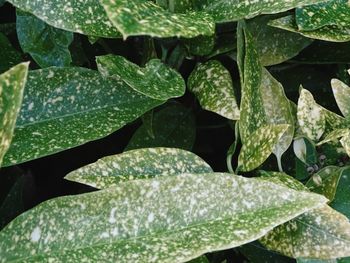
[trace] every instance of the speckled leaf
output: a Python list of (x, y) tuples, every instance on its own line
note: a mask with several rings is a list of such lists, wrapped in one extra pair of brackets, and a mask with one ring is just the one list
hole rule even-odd
[(331, 83), (334, 96), (336, 100), (338, 106), (341, 112), (346, 118), (350, 119), (350, 87), (343, 82), (337, 79), (332, 79)]
[(325, 128), (325, 117), (320, 106), (316, 103), (311, 93), (305, 89), (301, 89), (300, 96), (298, 102), (298, 110), (297, 115), (298, 119), (298, 123), (302, 132), (309, 138), (314, 141), (317, 141), (321, 137), (324, 132)]
[(187, 48), (190, 55), (199, 56), (206, 56), (211, 54), (214, 50), (216, 39), (216, 35), (211, 35), (213, 36), (199, 36), (194, 38), (186, 39), (183, 40)]
[(194, 144), (196, 136), (195, 116), (192, 110), (183, 106), (180, 104), (170, 104), (154, 114), (153, 123), (153, 137), (147, 130), (147, 125), (143, 124), (133, 135), (125, 149), (127, 150), (150, 147), (173, 147), (187, 150), (191, 150)]
[(0, 232), (0, 262), (7, 262), (24, 260), (28, 262), (48, 261), (61, 262), (80, 262), (84, 261), (95, 262), (185, 262), (210, 251), (225, 249), (241, 245), (261, 237), (276, 226), (325, 203), (326, 199), (319, 195), (300, 192), (270, 182), (228, 174), (212, 174), (188, 174), (125, 182), (111, 188), (87, 194), (63, 197), (45, 202), (18, 217)]
[(104, 137), (134, 120), (149, 110), (165, 102), (156, 100), (136, 92), (120, 80), (102, 77), (98, 72), (82, 68), (48, 68), (30, 72), (24, 95), (22, 107), (16, 125), (14, 140), (4, 160), (5, 165), (16, 164), (51, 154), (83, 144), (89, 141)]
[(256, 38), (257, 49), (259, 50), (260, 60), (263, 66), (268, 66), (281, 63), (299, 54), (303, 49), (311, 44), (314, 41), (295, 33), (269, 26), (267, 24), (270, 20), (275, 19), (282, 15), (277, 16), (260, 16), (248, 21), (247, 26), (253, 36), (257, 37)]
[(348, 156), (350, 157), (350, 129), (347, 134), (340, 139), (340, 142)]
[(313, 192), (324, 195), (329, 201), (330, 202), (333, 200), (337, 189), (338, 183), (342, 173), (342, 168), (335, 166), (327, 166), (322, 169), (318, 172), (312, 176), (306, 184), (307, 187)]
[(350, 220), (350, 170), (348, 166), (347, 168), (343, 169), (338, 185), (336, 193), (334, 199), (330, 204), (331, 207), (348, 217)]
[(48, 0), (7, 0), (18, 8), (34, 15), (48, 24), (54, 27), (68, 31), (75, 32), (87, 35), (110, 38), (114, 38), (121, 37), (121, 35), (109, 20), (102, 6), (100, 5), (99, 0)]
[(125, 152), (120, 154), (102, 158), (95, 163), (85, 166), (68, 174), (65, 179), (89, 185), (99, 189), (103, 189), (117, 185), (122, 182), (131, 180), (152, 178), (162, 176), (174, 176), (186, 173), (209, 173), (213, 171), (207, 163), (199, 157), (192, 153), (184, 150), (173, 148), (145, 148)]
[(300, 182), (294, 178), (283, 172), (263, 171), (262, 172), (261, 170), (259, 179), (264, 180), (266, 180), (284, 186), (286, 186), (292, 189), (302, 191), (308, 191), (306, 187)]
[(190, 12), (183, 14), (176, 14), (164, 9), (151, 1), (143, 0), (99, 0), (105, 9), (111, 21), (115, 26), (122, 33), (124, 38), (137, 35), (148, 35), (154, 37), (175, 37), (173, 36), (190, 38), (202, 35), (213, 35), (215, 31), (215, 24), (211, 16), (205, 13), (199, 12)]
[(30, 54), (39, 66), (43, 68), (53, 66), (70, 66), (72, 59), (68, 48), (73, 40), (73, 33), (55, 28), (47, 24), (41, 20), (30, 14), (17, 10), (16, 19), (17, 34), (19, 42), (23, 51)]
[(348, 0), (332, 0), (328, 1), (325, 1), (321, 3), (300, 8), (296, 8), (296, 19), (299, 29), (307, 31), (312, 30), (318, 29), (325, 26), (329, 25), (344, 26), (350, 26), (350, 5)]
[(165, 100), (171, 97), (179, 97), (183, 95), (185, 91), (185, 83), (180, 74), (157, 59), (153, 59), (148, 62), (144, 68), (140, 67), (121, 56), (108, 55), (104, 56), (101, 56), (96, 59), (99, 71), (104, 75), (114, 77), (118, 79), (121, 79), (136, 91), (149, 97), (159, 100)]
[(0, 32), (0, 73), (2, 73), (6, 71), (10, 68), (16, 65), (21, 62), (22, 62), (22, 56), (20, 52), (13, 47), (8, 39), (5, 35)]
[(298, 258), (297, 261), (297, 263), (336, 263), (338, 262), (337, 259), (304, 259)]
[(223, 0), (219, 1), (205, 0), (196, 0), (195, 2), (198, 9), (203, 10), (212, 15), (216, 22), (221, 22), (236, 21), (245, 18), (251, 18), (258, 15), (263, 14), (271, 14), (280, 13), (299, 6), (307, 5), (324, 1), (325, 0), (288, 0), (290, 1), (282, 0), (261, 0), (257, 1), (245, 0)]
[(155, 2), (160, 6), (174, 13), (185, 13), (192, 9), (193, 6), (192, 5), (193, 0), (156, 0)]
[(18, 114), (20, 110), (23, 96), (23, 92), (25, 84), (27, 79), (28, 67), (29, 63), (22, 63), (12, 68), (4, 73), (0, 75), (0, 167), (5, 154), (9, 148), (11, 143), (16, 122)]
[(239, 110), (235, 96), (231, 76), (228, 70), (217, 60), (211, 60), (209, 61), (198, 65), (191, 74), (188, 81), (188, 87), (190, 91), (194, 93), (202, 108), (216, 113), (231, 120), (239, 120)]
[(325, 138), (317, 144), (318, 146), (328, 142), (336, 141), (340, 138), (348, 134), (350, 131), (348, 128), (344, 128), (346, 129), (338, 129), (334, 130), (325, 136)]
[(238, 163), (238, 167), (239, 171), (250, 171), (256, 168), (262, 164), (270, 155), (283, 135), (290, 126), (284, 124), (282, 125), (269, 125), (259, 128), (256, 132), (252, 133), (248, 139), (243, 145), (239, 155)]
[(296, 24), (295, 17), (292, 15), (284, 17), (269, 22), (269, 25), (289, 31), (293, 32), (298, 33), (306, 37), (327, 41), (336, 42), (345, 42), (350, 41), (350, 26), (346, 27), (328, 26), (323, 27), (319, 29), (311, 31), (303, 31), (299, 30)]
[(206, 256), (202, 256), (200, 257), (199, 257), (190, 261), (186, 262), (189, 263), (210, 263)]

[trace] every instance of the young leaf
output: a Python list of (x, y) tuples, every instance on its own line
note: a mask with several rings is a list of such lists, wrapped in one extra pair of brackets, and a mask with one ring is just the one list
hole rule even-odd
[(128, 144), (124, 150), (128, 150), (151, 147), (170, 147), (191, 150), (194, 144), (196, 136), (195, 116), (191, 109), (185, 107), (176, 103), (168, 105), (154, 114), (153, 123), (153, 136), (151, 136), (147, 130), (147, 125), (143, 124), (133, 135)]
[(41, 20), (30, 14), (17, 10), (16, 16), (17, 16), (16, 24), (17, 30), (17, 34), (19, 42), (23, 51), (29, 53), (39, 66), (43, 68), (53, 66), (70, 66), (72, 59), (68, 48), (73, 40), (73, 33), (65, 31), (52, 27)]
[(114, 77), (118, 79), (121, 79), (136, 91), (154, 99), (161, 100), (165, 100), (171, 97), (179, 97), (183, 95), (185, 91), (185, 83), (180, 74), (157, 59), (153, 59), (148, 62), (144, 68), (140, 67), (120, 56), (107, 55), (98, 57), (96, 59), (99, 71), (104, 75)]
[(18, 114), (20, 110), (23, 96), (23, 92), (25, 84), (27, 79), (28, 67), (29, 63), (22, 63), (12, 68), (4, 73), (0, 75), (0, 167), (5, 154), (9, 148), (11, 143), (14, 130)]
[(243, 145), (241, 151), (239, 155), (238, 164), (238, 171), (250, 171), (256, 168), (262, 164), (269, 156), (272, 152), (278, 142), (289, 127), (290, 126), (283, 124), (285, 125), (270, 125), (264, 126), (260, 128), (253, 133)]
[(216, 113), (231, 120), (239, 120), (239, 110), (235, 96), (231, 76), (228, 70), (218, 61), (214, 60), (211, 60), (205, 63), (199, 64), (191, 74), (188, 80), (188, 89), (195, 94), (202, 108)]
[(136, 92), (121, 80), (102, 77), (98, 72), (82, 68), (54, 68), (30, 71), (24, 95), (23, 104), (16, 125), (14, 140), (4, 160), (5, 165), (20, 163), (68, 149), (108, 135), (132, 121), (151, 109), (165, 102), (156, 100)]
[(337, 79), (332, 79), (331, 84), (334, 96), (336, 100), (338, 106), (341, 112), (345, 118), (350, 118), (350, 87), (341, 81)]
[(69, 31), (83, 34), (93, 36), (111, 38), (117, 38), (121, 36), (117, 30), (109, 20), (102, 6), (100, 5), (99, 0), (86, 0), (82, 1), (78, 0), (38, 0), (34, 1), (30, 0), (7, 0), (16, 7), (24, 11), (34, 15), (48, 24), (54, 27)]
[(245, 178), (230, 174), (189, 174), (123, 182), (112, 188), (82, 195), (61, 197), (43, 203), (18, 217), (0, 232), (0, 262), (21, 261), (31, 262), (44, 261), (66, 262), (79, 261), (99, 262), (103, 261), (124, 262), (185, 262), (210, 251), (226, 249), (244, 244), (261, 237), (276, 226), (325, 203), (325, 198), (319, 195), (297, 191), (266, 181)]
[(298, 102), (298, 111), (297, 113), (298, 121), (301, 131), (309, 138), (314, 141), (316, 141), (321, 137), (324, 132), (325, 128), (325, 117), (321, 108), (315, 101), (311, 93), (305, 89), (301, 89), (300, 96)]
[(22, 54), (13, 47), (8, 39), (5, 35), (0, 32), (0, 73), (2, 73), (6, 71), (12, 67), (22, 62)]
[(176, 14), (164, 9), (151, 1), (143, 0), (99, 0), (105, 9), (109, 18), (113, 24), (123, 35), (124, 39), (129, 36), (142, 35), (148, 35), (154, 37), (181, 37), (190, 38), (202, 35), (213, 35), (215, 32), (215, 24), (211, 16), (202, 12), (189, 12), (185, 14)]
[(89, 185), (97, 188), (102, 189), (117, 185), (122, 182), (125, 181), (140, 179), (145, 179), (162, 176), (174, 176), (186, 173), (208, 173), (213, 172), (209, 165), (204, 161), (193, 153), (178, 149), (172, 148), (146, 148), (144, 149), (132, 150), (119, 154), (103, 158), (94, 163), (81, 168), (70, 173), (65, 178), (65, 179)]

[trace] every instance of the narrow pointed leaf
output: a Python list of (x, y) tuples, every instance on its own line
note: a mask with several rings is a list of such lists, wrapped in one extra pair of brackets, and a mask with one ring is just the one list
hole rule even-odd
[(340, 138), (347, 135), (350, 132), (348, 128), (344, 128), (346, 129), (337, 129), (333, 131), (326, 135), (324, 139), (317, 144), (318, 146), (328, 142), (336, 141)]
[(336, 100), (338, 106), (341, 112), (346, 118), (350, 118), (350, 87), (341, 81), (337, 79), (332, 79), (331, 83), (334, 96)]
[(178, 149), (172, 148), (146, 148), (144, 149), (132, 150), (119, 154), (103, 158), (95, 163), (83, 167), (68, 174), (65, 179), (89, 185), (97, 188), (102, 189), (117, 185), (122, 182), (132, 180), (141, 179), (145, 179), (162, 176), (174, 176), (186, 173), (208, 173), (213, 172), (209, 165), (193, 153)]
[(195, 94), (202, 108), (216, 113), (231, 120), (239, 120), (239, 110), (235, 96), (231, 76), (229, 72), (219, 61), (212, 60), (205, 63), (199, 64), (191, 74), (188, 81), (188, 89)]
[(30, 0), (9, 0), (9, 2), (19, 9), (32, 14), (36, 16), (51, 26), (65, 30), (92, 36), (112, 38), (120, 37), (121, 35), (109, 20), (103, 8), (100, 4), (98, 0), (86, 0), (82, 1), (78, 0), (38, 0), (34, 1)]
[(16, 122), (18, 114), (20, 110), (23, 97), (23, 93), (25, 84), (27, 79), (28, 69), (28, 63), (22, 63), (12, 68), (4, 73), (0, 75), (0, 167), (5, 154), (9, 148), (11, 143)]
[(108, 76), (112, 76), (118, 79), (122, 79), (126, 83), (132, 88), (138, 92), (152, 98), (159, 100), (165, 100), (169, 98), (169, 96), (174, 97), (179, 97), (183, 95), (185, 91), (185, 83), (180, 74), (157, 59), (153, 59), (148, 62), (145, 67), (140, 67), (121, 56), (105, 55), (107, 56), (101, 56), (96, 59), (99, 71), (104, 75)]
[(46, 261), (63, 262), (102, 262), (185, 262), (210, 251), (226, 249), (244, 244), (261, 237), (276, 226), (325, 203), (325, 198), (316, 194), (298, 192), (289, 188), (256, 179), (249, 179), (229, 174), (185, 174), (178, 176), (163, 177), (145, 180), (135, 180), (122, 183), (115, 187), (104, 190), (77, 196), (67, 196), (45, 202), (18, 217), (0, 232), (0, 262), (7, 262), (24, 260), (28, 262)]
[(189, 12), (185, 14), (176, 14), (164, 9), (151, 1), (143, 0), (100, 0), (109, 17), (114, 26), (122, 33), (124, 38), (137, 35), (148, 35), (154, 37), (181, 37), (190, 38), (202, 35), (213, 35), (215, 31), (215, 23), (210, 15), (200, 12)]

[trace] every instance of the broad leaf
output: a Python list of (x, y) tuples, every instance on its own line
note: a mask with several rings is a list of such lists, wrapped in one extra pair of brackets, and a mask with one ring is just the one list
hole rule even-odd
[(340, 212), (346, 216), (350, 219), (350, 171), (349, 167), (348, 167), (343, 170), (343, 171), (340, 178), (337, 189), (334, 199), (330, 204), (330, 206), (339, 212)]
[(203, 256), (199, 257), (188, 262), (189, 263), (210, 263), (206, 256)]
[(16, 23), (18, 40), (23, 51), (29, 53), (41, 68), (53, 66), (70, 66), (71, 60), (70, 52), (68, 48), (73, 40), (73, 33), (55, 28), (49, 25), (32, 15), (28, 13), (17, 11), (17, 19)]
[(350, 87), (341, 81), (337, 79), (332, 79), (331, 83), (334, 96), (336, 100), (338, 106), (341, 112), (345, 117), (350, 119)]
[(100, 5), (99, 0), (86, 0), (82, 1), (78, 0), (34, 0), (36, 1), (28, 0), (7, 0), (18, 8), (34, 15), (48, 24), (54, 27), (68, 31), (75, 32), (87, 35), (102, 37), (113, 38), (120, 37), (121, 35), (109, 20), (102, 6)]
[(94, 163), (81, 168), (68, 174), (65, 179), (89, 185), (99, 189), (102, 189), (117, 185), (122, 182), (132, 180), (146, 179), (163, 176), (174, 176), (186, 173), (192, 173), (194, 174), (209, 173), (213, 171), (207, 163), (193, 153), (178, 149), (172, 148), (146, 148), (144, 149), (132, 150), (119, 154), (103, 158)]
[(133, 135), (125, 149), (127, 150), (150, 147), (173, 147), (187, 150), (191, 150), (194, 144), (196, 136), (195, 116), (191, 109), (185, 107), (180, 104), (171, 104), (155, 113), (152, 122), (153, 130), (153, 134), (150, 135), (147, 128), (147, 124), (144, 123)]
[(132, 121), (151, 109), (165, 102), (156, 100), (141, 94), (132, 89), (121, 80), (102, 77), (98, 72), (82, 68), (49, 68), (41, 70), (31, 71), (28, 78), (22, 107), (16, 124), (15, 135), (12, 145), (4, 160), (5, 165), (20, 163), (68, 149), (108, 135)]
[(29, 63), (22, 63), (12, 68), (4, 73), (0, 75), (0, 167), (5, 154), (9, 148), (11, 143), (16, 122), (18, 114), (20, 110), (23, 96), (24, 87), (27, 79), (28, 67)]
[(262, 164), (270, 155), (278, 142), (289, 127), (290, 126), (283, 124), (285, 125), (270, 125), (264, 126), (260, 128), (250, 135), (248, 139), (243, 145), (239, 155), (238, 164), (238, 171), (250, 171), (256, 168)]
[(341, 138), (340, 142), (348, 156), (350, 156), (350, 129), (347, 134)]
[(13, 47), (8, 39), (5, 35), (0, 32), (0, 73), (2, 73), (21, 62), (22, 62), (22, 54)]
[(194, 38), (188, 39), (184, 39), (184, 42), (188, 49), (188, 52), (192, 55), (199, 56), (203, 56), (210, 55), (214, 50), (215, 45), (216, 35), (211, 35), (213, 36), (199, 36)]
[(211, 16), (205, 13), (199, 12), (189, 12), (185, 14), (176, 14), (164, 9), (151, 1), (143, 0), (99, 0), (105, 9), (109, 18), (113, 24), (122, 34), (124, 38), (137, 35), (148, 35), (154, 37), (175, 37), (173, 36), (190, 38), (202, 35), (213, 35), (215, 32), (215, 24)]
[(67, 196), (45, 202), (30, 211), (19, 216), (0, 232), (0, 262), (5, 262), (25, 260), (27, 262), (47, 261), (64, 262), (80, 261), (99, 262), (103, 261), (124, 262), (185, 262), (207, 252), (235, 247), (259, 238), (278, 225), (325, 203), (325, 197), (309, 193), (300, 192), (272, 183), (256, 179), (249, 179), (229, 174), (188, 174), (143, 180), (134, 180), (122, 183), (115, 187), (100, 191), (76, 196)]
[(350, 131), (348, 128), (344, 128), (346, 129), (338, 129), (334, 130), (325, 136), (325, 137), (322, 141), (317, 144), (318, 146), (328, 142), (336, 141), (340, 138), (347, 135)]
[(149, 97), (159, 100), (165, 100), (171, 97), (179, 97), (183, 95), (185, 91), (185, 84), (183, 79), (179, 73), (167, 66), (157, 59), (153, 59), (148, 62), (144, 68), (140, 67), (120, 56), (107, 55), (105, 56), (101, 56), (96, 59), (99, 71), (104, 75), (114, 77), (117, 79), (121, 79), (136, 91)]
[(216, 113), (231, 120), (239, 120), (239, 110), (233, 89), (233, 85), (230, 73), (218, 60), (212, 60), (205, 63), (199, 64), (190, 75), (188, 82), (188, 89), (195, 94), (202, 108)]
[(298, 123), (301, 130), (306, 136), (314, 141), (316, 141), (321, 137), (324, 132), (325, 128), (325, 117), (323, 113), (322, 109), (315, 101), (311, 93), (305, 89), (301, 89), (300, 96), (298, 102), (298, 113), (297, 111)]

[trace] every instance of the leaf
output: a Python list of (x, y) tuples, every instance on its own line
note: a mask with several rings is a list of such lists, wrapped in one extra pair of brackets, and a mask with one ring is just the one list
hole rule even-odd
[(268, 66), (281, 63), (290, 59), (296, 56), (301, 51), (306, 47), (310, 45), (313, 41), (298, 34), (283, 30), (273, 27), (266, 25), (271, 20), (281, 16), (282, 15), (277, 16), (260, 16), (248, 21), (247, 23), (247, 27), (253, 36), (256, 36), (256, 46), (259, 51), (261, 64), (265, 66)]
[(143, 35), (148, 35), (152, 37), (180, 37), (191, 38), (201, 35), (205, 35), (209, 36), (215, 34), (215, 24), (211, 16), (202, 12), (189, 12), (185, 14), (176, 14), (164, 9), (151, 1), (143, 0), (100, 0), (100, 2), (105, 9), (109, 18), (113, 24), (122, 34), (125, 40), (128, 36)]
[(167, 66), (157, 59), (153, 59), (148, 62), (144, 68), (140, 67), (137, 65), (128, 61), (124, 57), (111, 55), (104, 56), (101, 56), (96, 59), (99, 71), (104, 75), (114, 77), (117, 79), (121, 79), (136, 91), (154, 99), (161, 100), (165, 100), (171, 97), (179, 97), (183, 95), (185, 91), (185, 82), (179, 73)]
[(31, 160), (65, 150), (106, 136), (139, 117), (146, 112), (165, 102), (156, 100), (136, 92), (121, 80), (102, 77), (98, 72), (82, 68), (53, 68), (30, 71), (24, 95), (22, 107), (16, 125), (14, 140), (4, 160), (4, 165), (11, 165)]
[(212, 36), (200, 36), (193, 38), (188, 39), (184, 39), (184, 42), (187, 47), (189, 52), (191, 55), (200, 56), (205, 56), (210, 54), (213, 52), (215, 44), (215, 40), (216, 36), (214, 35), (210, 35)]
[(87, 194), (57, 198), (43, 203), (12, 221), (0, 234), (0, 262), (7, 262), (24, 260), (28, 262), (46, 261), (65, 262), (80, 261), (99, 262), (103, 261), (116, 262), (185, 262), (210, 251), (226, 249), (244, 244), (261, 237), (276, 226), (325, 203), (325, 199), (321, 196), (309, 193), (298, 192), (279, 185), (255, 179), (249, 179), (229, 174), (188, 174), (143, 180), (134, 180), (122, 183), (115, 187)]
[(322, 169), (311, 177), (306, 184), (307, 187), (313, 192), (324, 195), (331, 202), (334, 198), (338, 185), (338, 183), (342, 173), (342, 169), (340, 167), (334, 166), (327, 166)]
[(114, 26), (110, 22), (103, 8), (100, 4), (98, 0), (86, 0), (82, 1), (78, 0), (38, 0), (34, 1), (30, 0), (7, 0), (16, 7), (24, 11), (34, 15), (48, 24), (54, 27), (68, 31), (79, 33), (92, 36), (111, 38), (116, 38), (120, 37), (120, 34)]
[(324, 1), (325, 0), (293, 0), (289, 1), (281, 0), (262, 0), (258, 1), (242, 0), (222, 0), (220, 1), (202, 0), (195, 1), (198, 10), (203, 10), (213, 16), (216, 22), (223, 22), (238, 21), (238, 20), (251, 18), (261, 14), (271, 14), (280, 13), (299, 6), (307, 5)]
[(335, 259), (319, 260), (321, 259), (302, 259), (298, 258), (297, 261), (297, 263), (336, 263), (339, 262)]
[(191, 109), (185, 107), (180, 104), (171, 104), (158, 112), (154, 113), (153, 124), (153, 129), (154, 133), (152, 137), (147, 130), (147, 125), (143, 124), (133, 135), (128, 144), (124, 150), (127, 150), (150, 147), (173, 147), (187, 150), (191, 150), (194, 144), (196, 136), (195, 116)]
[(202, 108), (216, 113), (231, 120), (239, 120), (239, 110), (233, 89), (233, 85), (230, 73), (218, 60), (211, 60), (209, 61), (198, 65), (191, 74), (188, 80), (188, 87), (190, 91), (194, 93)]
[(348, 156), (350, 156), (350, 129), (347, 134), (340, 139), (340, 142)]
[(2, 73), (21, 62), (22, 62), (22, 54), (13, 47), (8, 39), (5, 35), (0, 32), (0, 73)]
[(341, 112), (346, 118), (350, 118), (350, 87), (341, 81), (337, 79), (332, 79), (331, 84), (332, 86), (332, 90), (338, 106)]
[(311, 93), (305, 89), (301, 89), (300, 96), (298, 102), (298, 111), (297, 113), (298, 121), (301, 131), (309, 138), (314, 141), (316, 141), (321, 137), (324, 132), (325, 128), (325, 117), (321, 108), (315, 101)]
[(289, 127), (289, 126), (284, 124), (282, 125), (269, 125), (259, 128), (256, 132), (252, 133), (248, 139), (243, 145), (240, 152), (238, 160), (238, 170), (247, 172), (252, 170), (256, 168), (262, 164), (269, 156), (278, 142)]
[(0, 75), (0, 167), (3, 160), (5, 154), (8, 150), (10, 146), (12, 139), (15, 126), (18, 114), (20, 110), (23, 96), (23, 92), (27, 77), (29, 63), (22, 63), (12, 68), (4, 73)]
[(293, 32), (298, 33), (306, 37), (327, 41), (336, 42), (345, 42), (350, 41), (350, 27), (348, 27), (326, 26), (316, 30), (310, 31), (303, 31), (299, 30), (296, 24), (295, 17), (291, 15), (289, 16), (283, 17), (269, 22), (269, 25), (289, 31)]
[(348, 217), (350, 220), (350, 170), (347, 166), (347, 168), (343, 169), (340, 178), (335, 196), (333, 200), (330, 204), (331, 207)]
[(68, 48), (73, 40), (73, 33), (54, 28), (41, 20), (30, 14), (17, 10), (17, 19), (16, 23), (18, 40), (23, 51), (30, 54), (39, 66), (43, 68), (53, 66), (70, 66), (72, 59)]
[(325, 143), (335, 141), (340, 138), (347, 135), (349, 133), (349, 129), (347, 128), (343, 129), (338, 129), (334, 130), (325, 136), (325, 137), (322, 141), (317, 144), (317, 146), (321, 145)]
[(286, 186), (292, 189), (300, 191), (308, 191), (307, 187), (306, 187), (299, 181), (295, 179), (287, 174), (283, 172), (282, 172), (281, 172), (261, 171), (259, 179), (261, 180), (265, 180), (277, 184), (284, 186)]
[(338, 26), (350, 26), (350, 6), (348, 0), (329, 0), (317, 4), (308, 6), (301, 8), (296, 8), (296, 19), (299, 29), (307, 31), (321, 28), (325, 26), (333, 25)]
[(194, 259), (188, 262), (189, 263), (210, 263), (206, 256), (201, 256), (201, 257)]
[(146, 148), (142, 149), (132, 150), (123, 153), (103, 158), (94, 163), (83, 167), (68, 174), (64, 179), (92, 186), (99, 189), (103, 189), (114, 186), (125, 181), (145, 179), (166, 176), (175, 176), (187, 173), (200, 174), (213, 172), (209, 165), (203, 160), (194, 154), (186, 151), (174, 148)]

